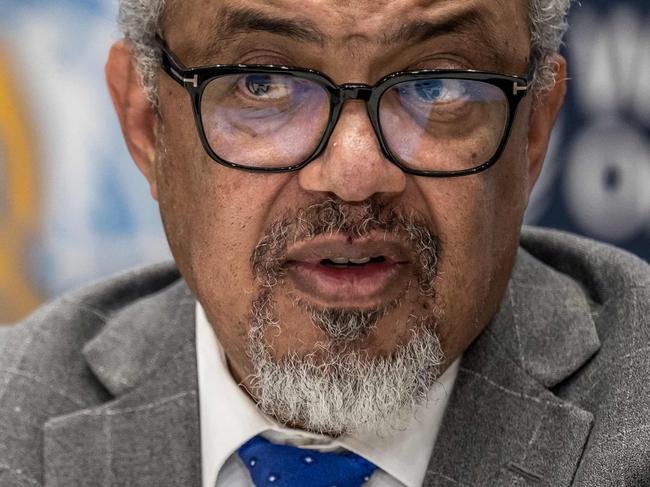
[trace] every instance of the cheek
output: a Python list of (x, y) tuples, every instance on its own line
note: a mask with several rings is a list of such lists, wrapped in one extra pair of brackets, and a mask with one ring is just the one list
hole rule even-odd
[(240, 173), (231, 174), (231, 170), (213, 167), (211, 162), (207, 162), (210, 168), (194, 181), (194, 204), (184, 217), (191, 221), (187, 234), (183, 236), (187, 243), (187, 256), (197, 295), (207, 308), (229, 321), (239, 318), (248, 311), (253, 295), (253, 280), (250, 267), (250, 258), (263, 230), (266, 219), (264, 208), (269, 208), (263, 196), (268, 193), (260, 190), (254, 191), (237, 181), (237, 176), (243, 177)]
[(161, 111), (165, 124), (159, 135), (163, 142), (157, 167), (157, 173), (161, 212), (172, 251), (185, 277), (199, 293), (206, 282), (213, 286), (242, 272), (240, 255), (246, 251), (253, 225), (253, 200), (241, 173), (221, 167), (207, 156), (198, 137), (189, 102), (184, 97), (179, 100), (174, 99)]
[(271, 212), (278, 194), (282, 192), (285, 175), (278, 177), (241, 172), (220, 166), (206, 155), (200, 143), (190, 144), (192, 139), (182, 131), (175, 133), (169, 128), (165, 134), (166, 148), (159, 163), (159, 179), (160, 207), (169, 243), (180, 271), (203, 306), (211, 322), (217, 324), (215, 330), (222, 345), (237, 350), (246, 330), (238, 325), (248, 315), (256, 290), (250, 268), (250, 259), (255, 247), (271, 220)]
[(439, 303), (444, 315), (439, 331), (446, 346), (448, 355), (451, 359), (473, 340), (496, 311), (507, 285), (518, 245), (519, 232), (527, 197), (525, 188), (527, 187), (525, 145), (512, 144), (497, 164), (487, 171), (478, 175), (422, 183), (429, 187), (422, 191), (427, 202), (429, 213), (434, 216), (443, 244), (437, 289)]

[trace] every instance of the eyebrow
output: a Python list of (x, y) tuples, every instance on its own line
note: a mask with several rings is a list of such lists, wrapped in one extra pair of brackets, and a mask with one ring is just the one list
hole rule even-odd
[(231, 8), (226, 8), (221, 11), (217, 29), (219, 37), (229, 38), (238, 34), (256, 31), (266, 32), (294, 39), (302, 42), (324, 44), (327, 36), (312, 22), (308, 20), (297, 20), (277, 17), (273, 17), (260, 10), (248, 8), (235, 9)]
[[(273, 16), (259, 9), (226, 7), (219, 12), (219, 20), (209, 43), (211, 50), (238, 35), (253, 32), (265, 32), (293, 39), (300, 42), (311, 43), (323, 46), (331, 39), (315, 23), (308, 19), (296, 19)], [(440, 19), (430, 20), (421, 20), (405, 24), (385, 33), (374, 41), (384, 46), (397, 45), (412, 45), (446, 35), (460, 35), (468, 37), (470, 33), (479, 35), (477, 44), (483, 44), (493, 53), (498, 53), (500, 44), (491, 31), (486, 27), (484, 19), (476, 9), (468, 9)]]
[(486, 27), (482, 17), (477, 10), (466, 10), (442, 19), (432, 20), (422, 20), (403, 25), (394, 31), (385, 33), (380, 42), (385, 45), (402, 44), (414, 44), (424, 42), (428, 40), (450, 34), (465, 34), (471, 31), (477, 31), (481, 37), (481, 41), (487, 42), (490, 47), (496, 47), (497, 42)]

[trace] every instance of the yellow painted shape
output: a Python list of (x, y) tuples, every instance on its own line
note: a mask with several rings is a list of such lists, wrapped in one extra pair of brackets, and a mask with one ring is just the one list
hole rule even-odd
[(26, 113), (19, 88), (20, 77), (15, 78), (11, 70), (8, 55), (0, 47), (0, 144), (3, 150), (4, 167), (0, 172), (6, 179), (0, 183), (6, 193), (6, 208), (0, 207), (0, 322), (9, 322), (19, 318), (37, 306), (39, 300), (33, 285), (29, 281), (26, 270), (28, 244), (34, 237), (37, 229), (38, 221), (36, 160), (34, 150), (35, 142), (29, 133)]

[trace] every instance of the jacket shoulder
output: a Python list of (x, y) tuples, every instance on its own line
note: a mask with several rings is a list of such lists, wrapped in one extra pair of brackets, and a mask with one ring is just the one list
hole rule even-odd
[(573, 485), (647, 485), (650, 468), (650, 430), (647, 425), (650, 414), (650, 390), (647, 386), (650, 376), (650, 266), (642, 260), (626, 252), (611, 246), (563, 233), (537, 229), (527, 229), (522, 236), (522, 246), (548, 265), (567, 275), (581, 286), (591, 304), (592, 316), (600, 342), (600, 349), (578, 372), (554, 390), (558, 395), (591, 412), (594, 417), (594, 423)]
[(614, 246), (564, 232), (532, 227), (523, 227), (521, 242), (522, 247), (547, 265), (579, 282), (595, 301), (602, 302), (641, 289), (650, 289), (650, 265), (638, 257)]
[[(637, 354), (650, 356), (650, 265), (639, 258), (625, 251), (612, 246), (566, 233), (549, 230), (526, 228), (522, 236), (522, 246), (543, 263), (566, 276), (579, 285), (590, 304), (591, 314), (602, 346), (594, 362), (599, 363), (606, 357), (610, 362), (622, 365), (631, 357)], [(650, 368), (650, 360), (644, 376)]]
[(522, 247), (548, 266), (570, 278), (580, 286), (591, 305), (592, 315), (602, 346), (600, 353), (602, 355), (614, 350), (628, 350), (619, 357), (628, 356), (634, 346), (642, 350), (650, 350), (650, 265), (639, 258), (625, 251), (610, 245), (558, 231), (526, 228), (522, 235)]
[(110, 395), (96, 378), (86, 363), (82, 347), (99, 333), (112, 316), (131, 304), (167, 287), (180, 278), (174, 264), (166, 263), (127, 272), (70, 293), (43, 306), (24, 320), (14, 325), (0, 327), (0, 485), (40, 485), (42, 453), (42, 425), (50, 418), (105, 402), (110, 399)]

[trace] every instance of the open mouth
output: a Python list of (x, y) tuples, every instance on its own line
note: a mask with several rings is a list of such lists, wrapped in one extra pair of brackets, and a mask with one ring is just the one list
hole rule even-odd
[(323, 266), (335, 269), (352, 269), (362, 267), (367, 265), (380, 264), (386, 262), (386, 258), (382, 256), (377, 257), (367, 257), (359, 259), (349, 259), (345, 257), (323, 259), (319, 264)]
[(287, 262), (288, 278), (302, 296), (324, 306), (359, 308), (371, 307), (396, 298), (406, 287), (411, 274), (410, 257), (408, 250), (402, 243), (370, 238), (352, 243), (342, 238), (330, 237), (300, 243), (289, 249)]

